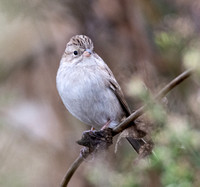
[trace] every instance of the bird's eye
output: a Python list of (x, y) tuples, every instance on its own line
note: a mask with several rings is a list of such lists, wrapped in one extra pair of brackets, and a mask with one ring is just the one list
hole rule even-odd
[(78, 51), (74, 51), (74, 53), (73, 51), (74, 55), (78, 55)]

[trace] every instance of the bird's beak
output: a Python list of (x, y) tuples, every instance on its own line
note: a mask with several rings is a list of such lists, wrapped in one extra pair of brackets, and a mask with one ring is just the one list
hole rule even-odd
[(83, 56), (87, 57), (91, 57), (90, 56), (92, 53), (93, 52), (89, 49), (86, 49), (83, 54)]

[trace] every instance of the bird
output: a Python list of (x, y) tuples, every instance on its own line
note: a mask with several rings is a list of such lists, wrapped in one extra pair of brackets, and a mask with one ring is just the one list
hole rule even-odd
[[(61, 58), (59, 67), (57, 72), (56, 81), (57, 89), (63, 103), (67, 109), (71, 114), (82, 122), (88, 125), (97, 130), (107, 128), (113, 128), (117, 126), (123, 119), (131, 114), (130, 108), (125, 100), (123, 93), (111, 70), (101, 57), (94, 51), (94, 46), (92, 40), (88, 36), (84, 35), (74, 35), (69, 41), (66, 46), (64, 53)], [(140, 147), (145, 144), (144, 139), (135, 139), (131, 137), (126, 138), (138, 154), (139, 153)]]

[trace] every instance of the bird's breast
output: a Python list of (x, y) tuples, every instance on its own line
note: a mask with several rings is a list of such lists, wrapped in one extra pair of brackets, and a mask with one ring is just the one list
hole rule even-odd
[(57, 78), (57, 85), (59, 93), (67, 109), (76, 117), (85, 123), (91, 125), (98, 127), (104, 125), (107, 121), (111, 119), (114, 121), (118, 121), (121, 117), (123, 113), (121, 107), (117, 98), (110, 88), (106, 84), (104, 78), (97, 70), (89, 68), (83, 67), (85, 68), (67, 71), (62, 75), (58, 73)]

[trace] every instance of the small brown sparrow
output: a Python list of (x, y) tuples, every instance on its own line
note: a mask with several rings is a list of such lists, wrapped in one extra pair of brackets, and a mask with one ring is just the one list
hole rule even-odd
[[(96, 129), (100, 129), (108, 127), (112, 128), (116, 126), (121, 122), (123, 118), (130, 115), (130, 110), (124, 98), (122, 91), (113, 74), (109, 68), (106, 64), (94, 51), (93, 43), (90, 38), (84, 35), (77, 35), (72, 37), (68, 43), (67, 42), (66, 48), (61, 60), (56, 79), (57, 87), (58, 91), (63, 102), (65, 106), (69, 111), (73, 115), (81, 121), (86, 124), (90, 125)], [(140, 152), (139, 151), (140, 146), (144, 144), (143, 140), (139, 139), (127, 138), (132, 145), (136, 152)]]

